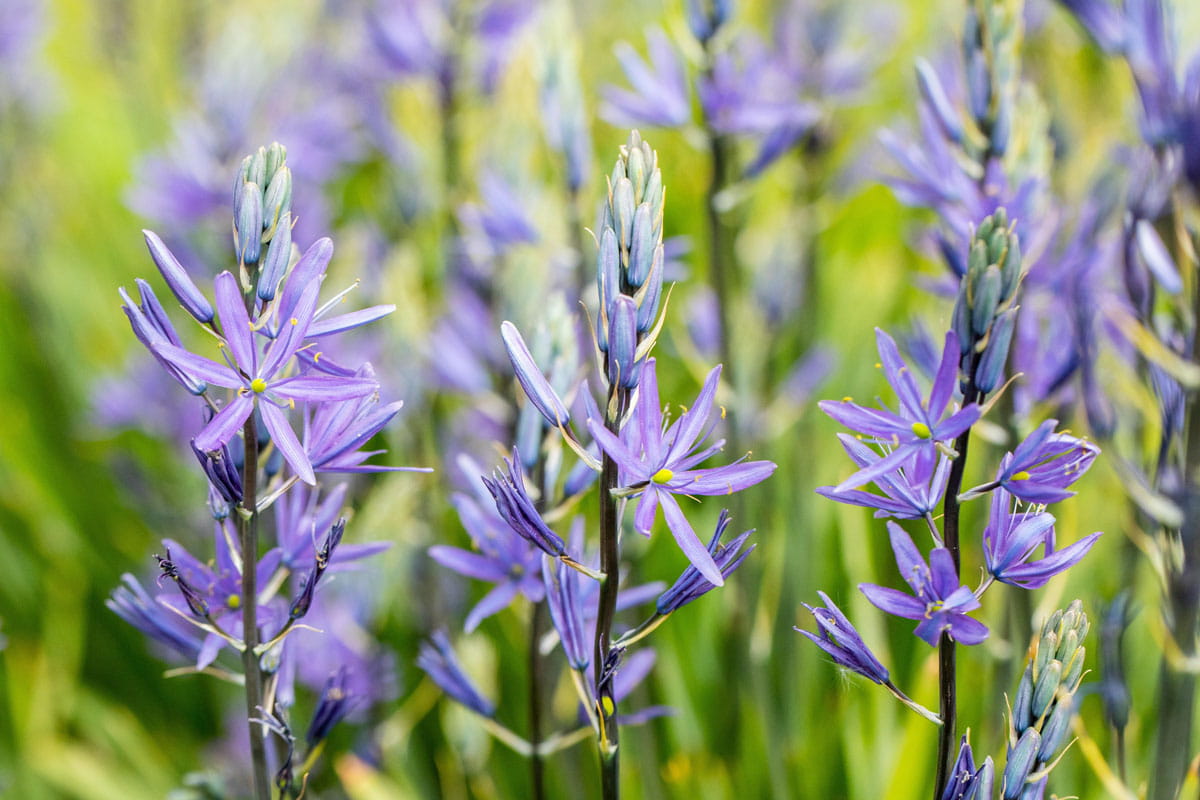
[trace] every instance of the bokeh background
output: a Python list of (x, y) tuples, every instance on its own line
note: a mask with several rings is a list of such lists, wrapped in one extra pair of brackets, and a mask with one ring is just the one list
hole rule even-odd
[[(199, 542), (207, 527), (203, 490), (170, 404), (181, 399), (131, 334), (116, 291), (142, 275), (158, 282), (139, 231), (151, 227), (186, 248), (194, 269), (214, 274), (230, 262), (228, 192), (240, 156), (276, 139), (288, 146), (304, 238), (330, 234), (338, 247), (331, 270), (374, 300), (398, 305), (371, 346), (382, 383), (408, 404), (385, 437), (391, 463), (435, 467), (434, 476), (399, 474), (356, 483), (352, 538), (394, 542), (364, 582), (373, 630), (395, 657), (396, 697), (334, 734), (316, 790), (321, 797), (513, 798), (527, 796), (526, 765), (448, 700), (414, 664), (418, 643), (439, 625), (459, 636), (463, 614), (483, 592), (428, 560), (430, 544), (468, 542), (449, 504), (451, 425), (471, 425), (462, 409), (477, 401), (438, 384), (439, 322), (454, 299), (443, 280), (449, 226), (469, 230), (485, 173), (503, 175), (536, 234), (488, 268), (502, 295), (495, 315), (534, 325), (547, 296), (550, 272), (571, 264), (584, 225), (591, 228), (606, 174), (629, 129), (601, 117), (601, 86), (625, 83), (613, 45), (625, 40), (644, 53), (646, 26), (660, 26), (675, 43), (690, 41), (681, 2), (534, 3), (508, 38), (475, 50), (477, 73), (495, 85), (463, 92), (457, 110), (458, 163), (446, 165), (435, 82), (379, 56), (368, 4), (342, 0), (212, 2), (0, 0), (0, 636), (0, 796), (130, 800), (167, 797), (190, 773), (222, 770), (237, 690), (199, 676), (163, 678), (171, 663), (104, 605), (125, 571), (148, 578), (162, 537)], [(854, 588), (860, 581), (891, 582), (894, 569), (881, 522), (813, 494), (849, 474), (832, 424), (816, 411), (817, 398), (881, 394), (872, 328), (905, 329), (916, 314), (933, 330), (949, 325), (950, 302), (923, 289), (945, 269), (922, 242), (933, 215), (902, 206), (880, 177), (895, 170), (877, 142), (880, 129), (915, 124), (914, 58), (954, 52), (964, 16), (959, 2), (846, 2), (838, 40), (862, 70), (862, 84), (823, 106), (819, 134), (726, 196), (747, 281), (729, 357), (746, 365), (742, 387), (727, 387), (723, 403), (747, 421), (739, 443), (781, 468), (735, 504), (736, 526), (757, 528), (758, 550), (725, 589), (687, 608), (654, 635), (658, 663), (636, 701), (672, 705), (677, 713), (625, 732), (624, 787), (627, 798), (913, 798), (927, 796), (937, 739), (932, 727), (868, 683), (844, 676), (791, 628), (812, 625), (802, 606), (823, 589), (842, 605), (909, 695), (936, 708), (936, 656), (906, 625), (877, 613)], [(1079, 597), (1091, 615), (1123, 588), (1132, 587), (1137, 610), (1125, 646), (1133, 712), (1128, 733), (1131, 786), (1149, 776), (1161, 631), (1159, 585), (1116, 474), (1103, 458), (1058, 511), (1060, 538), (1107, 532), (1082, 565), (1032, 596), (1034, 617)], [(1055, 141), (1053, 188), (1064, 204), (1080, 204), (1114, 144), (1137, 140), (1132, 84), (1121, 64), (1102, 55), (1058, 5), (1029, 0), (1022, 54), (1025, 77), (1042, 95)], [(692, 397), (708, 365), (689, 328), (703, 323), (708, 157), (694, 130), (641, 129), (658, 154), (667, 190), (666, 236), (689, 236), (660, 349), (660, 373), (677, 398)], [(1003, 757), (1004, 693), (1013, 691), (1026, 645), (1007, 636), (1015, 590), (997, 588), (982, 613), (994, 637), (961, 655), (960, 717), (978, 752)], [(575, 57), (591, 150), (576, 214), (569, 213), (561, 160), (546, 143), (539, 89), (549, 59)], [(524, 607), (517, 606), (463, 639), (462, 658), (516, 730), (523, 726)], [(1096, 699), (1083, 700), (1079, 742), (1056, 769), (1051, 786), (1060, 796), (1105, 797), (1101, 773), (1113, 746)], [(596, 757), (588, 741), (552, 759), (547, 770), (552, 797), (598, 797)], [(684, 561), (664, 529), (629, 555), (642, 579), (673, 579)], [(743, 0), (730, 26), (769, 38), (785, 5)], [(820, 348), (829, 369), (793, 391), (780, 379), (799, 358)], [(1174, 27), (1186, 54), (1200, 42), (1200, 12), (1178, 2)], [(981, 480), (1001, 451), (982, 447), (971, 470)], [(558, 719), (571, 722), (569, 694), (557, 692)], [(967, 527), (982, 525), (981, 508), (970, 508)], [(513, 387), (487, 402), (516, 403)], [(1081, 416), (1063, 424), (1086, 433)]]

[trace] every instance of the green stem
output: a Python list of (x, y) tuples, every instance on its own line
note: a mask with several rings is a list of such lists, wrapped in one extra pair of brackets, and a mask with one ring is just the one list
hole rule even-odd
[(529, 739), (532, 750), (530, 760), (532, 800), (545, 800), (544, 776), (544, 758), (539, 749), (542, 739), (542, 672), (543, 660), (540, 653), (540, 640), (543, 632), (545, 607), (543, 602), (534, 602), (532, 607), (529, 631), (528, 660), (529, 692)]
[[(956, 644), (943, 633), (939, 646), (939, 714), (943, 723), (939, 731), (939, 739), (936, 775), (933, 800), (939, 800), (949, 779), (952, 762), (955, 757), (957, 717), (956, 688)], [(959, 436), (954, 445), (958, 454), (951, 467), (943, 509), (943, 544), (951, 554), (956, 573), (960, 570), (959, 520), (960, 510), (958, 495), (962, 486), (970, 437), (969, 429)], [(963, 407), (982, 399), (972, 383), (964, 389)]]
[(250, 746), (256, 800), (270, 800), (271, 795), (264, 741), (260, 726), (253, 720), (262, 714), (262, 675), (256, 650), (258, 645), (256, 569), (257, 565), (258, 533), (257, 493), (258, 447), (255, 416), (251, 413), (243, 427), (244, 449), (243, 498), (239, 524), (242, 566), (241, 594), (244, 649), (242, 655)]
[[(612, 648), (611, 632), (615, 616), (619, 579), (619, 519), (618, 499), (611, 493), (618, 485), (618, 468), (616, 462), (605, 452), (602, 460), (600, 508), (600, 533), (601, 571), (607, 576), (600, 586), (594, 651), (595, 695), (598, 706), (597, 713), (600, 724), (599, 748), (602, 782), (602, 797), (606, 800), (616, 800), (619, 796), (619, 733), (611, 681), (605, 681), (604, 668)], [(614, 411), (606, 419), (606, 428), (615, 435), (619, 434), (620, 422), (629, 404), (629, 392), (616, 385)]]

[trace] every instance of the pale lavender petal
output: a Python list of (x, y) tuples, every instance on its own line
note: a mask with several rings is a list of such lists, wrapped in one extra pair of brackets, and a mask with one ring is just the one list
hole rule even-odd
[(379, 386), (375, 380), (367, 378), (344, 378), (331, 376), (312, 375), (289, 378), (270, 385), (270, 392), (285, 398), (307, 402), (318, 402), (341, 401), (367, 396), (378, 390)]
[(652, 528), (659, 502), (658, 491), (652, 486), (646, 489), (640, 499), (635, 512), (634, 529), (639, 533), (648, 537)]
[(690, 409), (679, 419), (675, 439), (672, 443), (667, 460), (674, 461), (683, 456), (693, 445), (704, 429), (710, 417), (722, 365), (717, 365), (709, 374), (697, 399)]
[(671, 490), (693, 495), (713, 496), (731, 494), (761, 482), (774, 473), (778, 465), (768, 461), (753, 461), (736, 463), (720, 467), (676, 474), (668, 485)]
[(245, 381), (233, 370), (227, 366), (194, 354), (184, 349), (162, 341), (153, 345), (152, 349), (169, 363), (188, 375), (216, 385), (228, 388), (239, 388), (245, 386)]
[(316, 485), (315, 477), (312, 467), (304, 450), (292, 429), (284, 412), (272, 403), (264, 402), (259, 407), (264, 422), (271, 435), (274, 444), (300, 480), (309, 485)]
[(194, 443), (195, 447), (204, 452), (211, 452), (217, 450), (232, 439), (242, 427), (254, 408), (253, 396), (237, 394), (232, 401), (221, 410), (195, 438)]
[(238, 279), (228, 271), (224, 271), (215, 278), (215, 290), (217, 313), (221, 323), (222, 331), (238, 367), (251, 376), (256, 376), (257, 356), (253, 340), (253, 330), (247, 313)]
[(707, 548), (700, 540), (687, 520), (674, 497), (664, 492), (660, 500), (664, 517), (676, 541), (688, 559), (710, 583), (718, 587), (724, 585), (724, 578)]
[(480, 554), (444, 545), (437, 545), (429, 548), (428, 553), (435, 561), (452, 570), (467, 577), (495, 583), (507, 579), (507, 572), (500, 562)]
[(374, 306), (361, 310), (314, 321), (308, 328), (307, 336), (314, 338), (344, 332), (375, 321), (380, 319), (395, 311), (396, 306), (392, 304)]
[(320, 283), (314, 280), (303, 291), (291, 315), (280, 319), (280, 329), (268, 350), (263, 364), (255, 376), (269, 380), (294, 353), (305, 337), (315, 309), (320, 288)]

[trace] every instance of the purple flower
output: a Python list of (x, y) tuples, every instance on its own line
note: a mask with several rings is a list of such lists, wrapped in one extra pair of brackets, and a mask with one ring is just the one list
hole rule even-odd
[(958, 755), (949, 775), (947, 783), (940, 800), (990, 800), (993, 796), (994, 766), (991, 758), (987, 757), (979, 769), (975, 767), (972, 751), (965, 734), (962, 738)]
[(650, 63), (646, 63), (627, 42), (620, 42), (616, 47), (616, 54), (632, 90), (605, 86), (601, 115), (612, 124), (622, 127), (636, 127), (640, 125), (651, 125), (663, 127), (680, 127), (692, 120), (687, 79), (682, 59), (664, 32), (656, 28), (647, 33)]
[(835, 487), (834, 492), (845, 492), (889, 473), (916, 457), (924, 462), (918, 469), (919, 474), (931, 474), (937, 454), (937, 444), (958, 437), (979, 419), (981, 412), (977, 405), (971, 404), (947, 416), (946, 412), (953, 394), (959, 366), (959, 346), (953, 333), (947, 333), (941, 361), (927, 400), (922, 402), (916, 379), (900, 356), (894, 340), (883, 330), (876, 329), (877, 345), (885, 375), (899, 399), (899, 414), (885, 409), (864, 408), (849, 401), (822, 401), (819, 405), (824, 412), (847, 427), (873, 437), (875, 442), (891, 450), (885, 456)]
[(563, 562), (542, 559), (542, 573), (546, 596), (553, 626), (558, 633), (568, 662), (572, 669), (582, 671), (588, 668), (592, 659), (592, 627), (584, 612), (583, 600), (587, 587), (582, 584), (586, 577)]
[(348, 684), (348, 673), (345, 666), (340, 666), (329, 678), (322, 691), (306, 734), (306, 740), (310, 748), (315, 744), (325, 739), (335, 725), (343, 719), (364, 699), (354, 694)]
[(967, 616), (967, 612), (980, 608), (980, 602), (970, 588), (961, 584), (950, 553), (944, 546), (933, 549), (927, 564), (907, 533), (896, 523), (889, 521), (888, 525), (892, 546), (900, 573), (913, 591), (913, 595), (877, 585), (865, 583), (858, 585), (872, 604), (889, 614), (920, 621), (914, 633), (932, 646), (937, 646), (943, 633), (956, 642), (972, 645), (982, 642), (988, 635), (988, 629), (980, 622)]
[(540, 602), (544, 596), (540, 566), (541, 552), (527, 540), (521, 537), (496, 513), (494, 505), (484, 492), (482, 485), (477, 485), (475, 497), (457, 493), (452, 496), (452, 502), (471, 539), (475, 552), (444, 545), (435, 545), (429, 549), (429, 555), (444, 566), (468, 577), (496, 584), (468, 614), (463, 628), (468, 632), (474, 630), (484, 619), (508, 606), (519, 593), (533, 602)]
[(827, 653), (839, 665), (880, 685), (887, 685), (890, 681), (889, 672), (878, 660), (863, 641), (857, 631), (848, 619), (823, 591), (818, 593), (826, 606), (820, 607), (805, 606), (813, 615), (818, 625), (818, 633), (795, 629)]
[(116, 588), (105, 602), (107, 607), (127, 622), (155, 641), (166, 646), (190, 661), (197, 661), (201, 650), (201, 631), (178, 614), (168, 610), (151, 596), (133, 575), (126, 573), (122, 575), (123, 585)]
[[(883, 492), (883, 496), (860, 489), (841, 490), (837, 487), (821, 487), (815, 490), (819, 494), (836, 502), (876, 509), (876, 518), (890, 516), (900, 519), (918, 519), (934, 513), (940, 505), (948, 480), (951, 460), (943, 454), (939, 454), (936, 463), (912, 453), (908, 460), (887, 473), (874, 477), (874, 483)], [(849, 434), (837, 434), (844, 449), (861, 470), (870, 470), (884, 457)]]
[[(190, 554), (182, 545), (170, 539), (162, 540), (168, 556), (159, 560), (165, 576), (177, 582), (179, 591), (159, 595), (158, 601), (184, 617), (201, 616), (223, 625), (230, 635), (239, 635), (241, 631), (241, 561), (235, 556), (234, 543), (238, 540), (236, 531), (229, 519), (214, 523), (215, 560), (210, 564), (202, 562)], [(207, 633), (196, 657), (196, 668), (203, 668), (212, 663), (227, 641), (216, 633)], [(268, 586), (281, 562), (281, 552), (276, 547), (266, 553), (257, 564), (257, 586)], [(258, 625), (269, 629), (277, 625), (279, 615), (272, 606), (260, 605)]]
[(155, 352), (182, 371), (198, 376), (212, 384), (237, 390), (236, 395), (195, 438), (195, 446), (202, 451), (216, 450), (231, 439), (257, 406), (274, 443), (300, 479), (309, 484), (316, 483), (311, 462), (289, 424), (283, 409), (290, 407), (298, 400), (315, 402), (352, 400), (374, 392), (378, 386), (374, 380), (319, 376), (286, 376), (285, 367), (302, 344), (315, 311), (319, 282), (313, 281), (305, 288), (292, 314), (260, 359), (253, 331), (236, 277), (226, 270), (215, 281), (217, 310), (228, 351), (233, 359), (229, 367), (167, 343), (155, 343)]
[[(672, 586), (656, 600), (656, 610), (659, 615), (668, 615), (697, 599), (716, 587), (693, 565), (689, 565)], [(742, 548), (753, 530), (746, 531), (724, 545), (720, 545), (720, 540), (728, 526), (731, 518), (728, 510), (722, 509), (716, 528), (708, 546), (708, 550), (723, 577), (727, 577), (738, 568), (749, 554), (755, 549), (756, 545), (751, 545), (744, 550)]]
[(635, 530), (648, 536), (659, 506), (676, 541), (690, 561), (708, 581), (717, 586), (724, 585), (723, 577), (710, 552), (699, 539), (681, 510), (675, 495), (695, 495), (710, 496), (730, 494), (761, 482), (775, 471), (776, 464), (766, 461), (738, 461), (722, 467), (699, 469), (694, 467), (722, 448), (724, 440), (703, 446), (716, 422), (712, 413), (720, 366), (710, 372), (695, 403), (677, 420), (667, 427), (664, 420), (658, 392), (655, 359), (649, 359), (643, 367), (638, 402), (634, 416), (617, 437), (595, 419), (588, 419), (588, 429), (599, 445), (618, 465), (624, 492), (641, 497), (635, 513)]
[(444, 631), (437, 631), (432, 634), (430, 641), (422, 644), (417, 660), (417, 665), (426, 672), (445, 693), (468, 708), (485, 717), (491, 717), (495, 711), (495, 705), (479, 692), (464, 671), (458, 661), (448, 638)]
[[(1048, 513), (1027, 511), (1019, 514), (1013, 513), (1013, 497), (1001, 487), (993, 493), (989, 522), (983, 533), (984, 554), (988, 572), (999, 581), (1028, 589), (1040, 588), (1054, 576), (1077, 563), (1091, 548), (1101, 533), (1094, 533), (1061, 550), (1055, 550), (1054, 517)], [(1044, 555), (1041, 559), (1029, 561), (1038, 545), (1044, 545)]]
[(554, 557), (562, 557), (565, 553), (565, 547), (562, 539), (547, 526), (528, 494), (524, 484), (523, 470), (520, 464), (518, 453), (514, 450), (513, 456), (504, 460), (508, 472), (497, 469), (490, 480), (483, 476), (482, 481), (495, 500), (497, 510), (513, 531), (543, 552)]
[[(336, 486), (323, 497), (318, 490), (301, 485), (295, 486), (274, 504), (276, 537), (281, 553), (281, 563), (294, 573), (300, 573), (311, 565), (317, 555), (317, 540), (333, 527), (344, 510), (348, 485), (343, 483)], [(338, 548), (338, 560), (330, 567), (331, 571), (341, 571), (350, 563), (384, 551), (391, 546), (390, 542), (342, 543)]]
[(1003, 458), (996, 482), (1016, 497), (1027, 502), (1042, 505), (1067, 499), (1076, 493), (1066, 489), (1088, 470), (1100, 451), (1094, 444), (1063, 433), (1052, 433), (1058, 421), (1051, 419), (1045, 421), (1019, 445), (1017, 449)]

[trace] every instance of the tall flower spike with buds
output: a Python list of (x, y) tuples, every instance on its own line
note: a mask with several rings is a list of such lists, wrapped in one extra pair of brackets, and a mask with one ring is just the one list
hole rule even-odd
[(1083, 643), (1090, 626), (1079, 600), (1074, 600), (1065, 611), (1055, 611), (1043, 626), (1041, 633), (1031, 645), (1028, 663), (1015, 695), (1010, 712), (1007, 757), (1002, 783), (1004, 800), (1015, 800), (1041, 796), (1048, 774), (1057, 763), (1059, 751), (1067, 736), (1074, 711), (1074, 698), (1083, 676), (1085, 651)]

